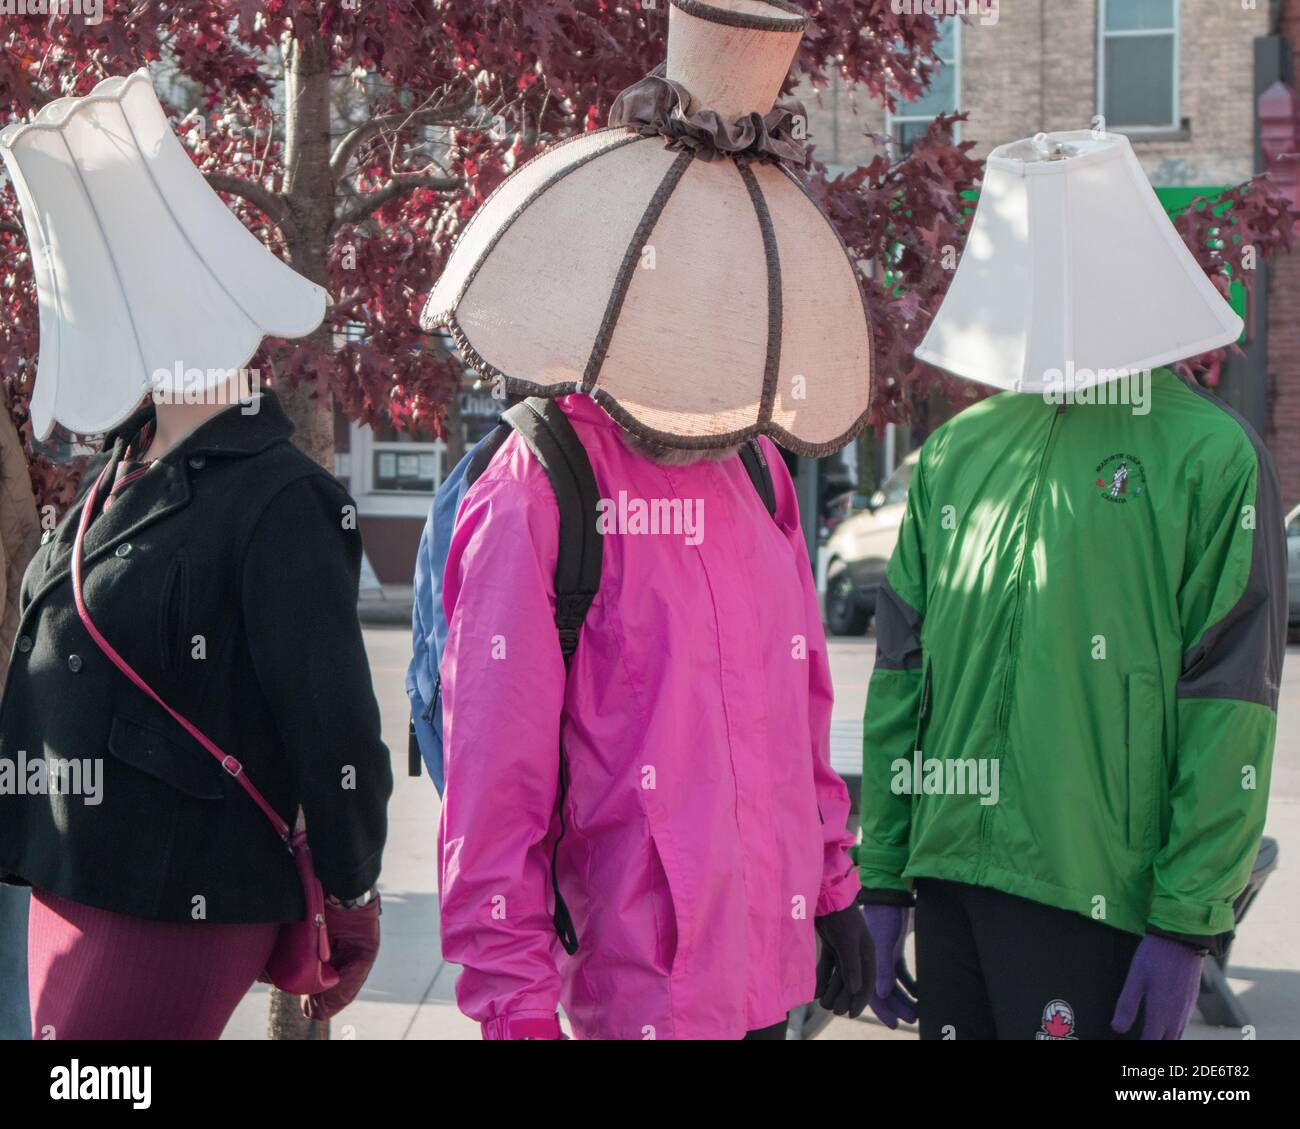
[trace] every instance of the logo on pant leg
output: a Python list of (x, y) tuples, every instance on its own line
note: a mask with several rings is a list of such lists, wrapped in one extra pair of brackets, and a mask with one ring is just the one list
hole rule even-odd
[(1063, 1000), (1055, 999), (1048, 1003), (1044, 1009), (1041, 1030), (1034, 1035), (1036, 1040), (1055, 1041), (1078, 1040), (1074, 1034), (1075, 1018), (1073, 1009), (1069, 1003)]

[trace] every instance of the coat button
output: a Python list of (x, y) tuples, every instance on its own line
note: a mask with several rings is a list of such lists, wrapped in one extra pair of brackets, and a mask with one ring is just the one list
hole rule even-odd
[(82, 660), (78, 654), (70, 654), (67, 661), (69, 670), (73, 673), (79, 672), (82, 667)]
[(116, 548), (116, 556), (120, 558), (125, 558), (131, 553), (132, 547), (130, 543), (123, 543)]
[(19, 637), (17, 643), (17, 647), (20, 652), (24, 653), (31, 652), (33, 645), (33, 640), (29, 637), (24, 635)]
[(189, 458), (188, 463), (191, 468), (197, 471), (204, 468), (206, 461), (204, 456), (200, 455), (194, 455)]
[(40, 542), (43, 546), (48, 543), (54, 538), (54, 530), (50, 529), (46, 529), (42, 534)]

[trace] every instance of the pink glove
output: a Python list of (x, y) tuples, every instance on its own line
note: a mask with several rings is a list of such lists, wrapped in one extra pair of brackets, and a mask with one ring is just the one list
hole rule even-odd
[(303, 998), (303, 1012), (309, 1018), (325, 1022), (351, 1003), (363, 986), (377, 958), (380, 944), (380, 900), (377, 896), (364, 907), (349, 909), (326, 904), (325, 917), (331, 952), (330, 965), (339, 975), (339, 983), (323, 993)]

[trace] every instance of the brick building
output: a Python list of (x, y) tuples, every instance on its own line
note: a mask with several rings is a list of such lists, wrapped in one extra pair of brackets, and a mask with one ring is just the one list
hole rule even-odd
[[(1284, 499), (1288, 506), (1300, 500), (1300, 242), (1291, 255), (1279, 259), (1268, 271), (1267, 365), (1271, 383), (1271, 419), (1267, 437), (1281, 473)], [(1300, 209), (1300, 117), (1300, 98), (1297, 94), (1296, 77), (1300, 72), (1300, 0), (1286, 0), (1277, 22), (1276, 79), (1266, 86), (1260, 98), (1260, 157), (1272, 180), (1283, 188), (1296, 207)]]
[[(1103, 126), (1126, 135), (1167, 209), (1177, 211), (1196, 196), (1234, 185), (1265, 169), (1300, 204), (1296, 167), (1285, 155), (1300, 152), (1300, 119), (1294, 85), (1300, 34), (1300, 0), (1003, 0), (982, 10), (969, 3), (967, 20), (944, 19), (944, 70), (921, 101), (890, 114), (862, 94), (834, 83), (819, 96), (805, 91), (818, 157), (835, 167), (853, 167), (872, 159), (878, 135), (903, 148), (936, 112), (960, 109), (969, 115), (960, 139), (975, 142), (974, 155), (984, 157), (995, 145), (1042, 132)], [(1278, 463), (1287, 506), (1300, 502), (1300, 245), (1294, 255), (1284, 256), (1258, 280), (1254, 309), (1240, 309), (1249, 324), (1241, 356), (1231, 358), (1218, 375), (1217, 392), (1250, 419), (1267, 440)]]

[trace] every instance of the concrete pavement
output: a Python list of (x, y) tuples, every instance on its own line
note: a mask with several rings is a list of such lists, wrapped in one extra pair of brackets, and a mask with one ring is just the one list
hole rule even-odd
[[(333, 1038), (424, 1039), (478, 1038), (478, 1026), (460, 1014), (454, 1003), (455, 968), (442, 963), (438, 943), (435, 846), (439, 801), (428, 776), (406, 777), (407, 712), (403, 675), (411, 652), (408, 628), (368, 626), (365, 634), (382, 715), (385, 740), (392, 751), (396, 787), (390, 811), (390, 836), (382, 882), (384, 944), (378, 964), (360, 998), (333, 1023)], [(1278, 736), (1266, 833), (1280, 841), (1281, 862), (1247, 917), (1232, 952), (1231, 982), (1255, 1025), (1257, 1038), (1300, 1038), (1300, 647), (1290, 647), (1283, 674)], [(836, 697), (832, 739), (832, 758), (842, 770), (856, 770), (867, 677), (874, 659), (874, 639), (834, 639), (831, 648)], [(267, 1008), (265, 990), (258, 987), (243, 1001), (227, 1029), (225, 1038), (265, 1038)], [(819, 1037), (839, 1039), (914, 1038), (914, 1031), (890, 1032), (873, 1019), (834, 1019)], [(1210, 1028), (1194, 1019), (1188, 1039), (1242, 1038), (1241, 1031)]]

